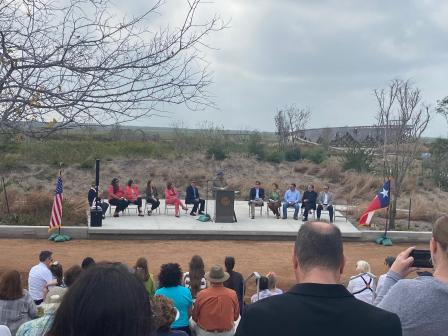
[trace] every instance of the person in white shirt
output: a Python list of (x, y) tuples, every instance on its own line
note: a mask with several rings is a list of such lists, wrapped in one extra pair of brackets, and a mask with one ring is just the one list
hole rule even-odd
[(268, 277), (262, 276), (257, 280), (258, 289), (258, 293), (255, 293), (251, 298), (251, 303), (254, 303), (260, 300), (276, 295), (282, 294), (283, 292), (279, 289), (275, 288), (271, 290), (269, 287), (269, 282)]
[(380, 275), (379, 279), (377, 284), (376, 291), (378, 294), (380, 291), (380, 289), (384, 282), (388, 272), (395, 261), (396, 258), (392, 256), (387, 256), (385, 259), (384, 265), (386, 266), (387, 270), (385, 274)]
[(37, 306), (42, 303), (45, 296), (44, 290), (47, 285), (52, 283), (53, 276), (49, 268), (53, 260), (51, 251), (41, 251), (39, 257), (40, 263), (32, 267), (29, 273), (28, 283), (29, 289), (29, 293)]
[(277, 288), (277, 278), (275, 273), (273, 272), (269, 272), (266, 276), (268, 279), (268, 288), (272, 295), (276, 295), (283, 294), (283, 290), (282, 290), (279, 288)]
[(372, 305), (375, 297), (376, 287), (376, 278), (371, 272), (369, 263), (363, 260), (359, 260), (356, 264), (356, 270), (359, 274), (351, 277), (347, 287), (347, 290), (351, 293), (358, 299)]

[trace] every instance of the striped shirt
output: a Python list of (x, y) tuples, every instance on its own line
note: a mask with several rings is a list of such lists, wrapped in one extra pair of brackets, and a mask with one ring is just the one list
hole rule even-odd
[(28, 280), (29, 292), (34, 301), (40, 300), (44, 298), (44, 289), (45, 285), (53, 280), (52, 274), (48, 267), (42, 262), (37, 265), (32, 267), (30, 271)]

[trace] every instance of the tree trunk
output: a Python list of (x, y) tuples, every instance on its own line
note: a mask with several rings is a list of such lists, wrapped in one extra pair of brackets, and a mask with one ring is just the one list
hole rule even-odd
[(389, 230), (395, 230), (395, 220), (397, 209), (397, 196), (395, 195), (393, 195), (393, 197), (392, 201), (390, 205), (389, 218)]

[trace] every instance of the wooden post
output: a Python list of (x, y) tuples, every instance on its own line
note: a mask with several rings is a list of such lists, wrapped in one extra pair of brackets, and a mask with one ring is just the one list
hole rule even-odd
[(10, 213), (9, 203), (6, 190), (6, 186), (4, 181), (4, 177), (2, 177), (2, 186), (4, 191), (4, 195), (7, 208), (7, 210), (8, 216)]
[(410, 197), (409, 202), (408, 217), (408, 232), (410, 229), (411, 213), (412, 201), (412, 200)]

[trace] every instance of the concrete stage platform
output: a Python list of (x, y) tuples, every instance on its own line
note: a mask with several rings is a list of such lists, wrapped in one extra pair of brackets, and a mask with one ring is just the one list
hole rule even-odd
[[(249, 218), (248, 205), (246, 201), (239, 201), (235, 202), (236, 223), (200, 222), (193, 216), (181, 210), (180, 218), (174, 217), (174, 210), (170, 208), (166, 216), (164, 212), (165, 208), (164, 201), (161, 199), (160, 214), (156, 212), (150, 216), (138, 217), (135, 209), (131, 209), (124, 214), (120, 214), (120, 218), (113, 218), (109, 212), (101, 227), (88, 227), (88, 235), (90, 239), (209, 239), (231, 239), (274, 240), (289, 240), (294, 239), (302, 223), (301, 216), (298, 221), (293, 219), (293, 209), (288, 210), (288, 220), (277, 219), (271, 214), (267, 217), (265, 204), (261, 216), (259, 208), (256, 208), (255, 220)], [(361, 237), (361, 232), (343, 217), (342, 213), (336, 211), (336, 218), (335, 223), (341, 230), (343, 237), (348, 240), (352, 239), (356, 240)], [(208, 212), (213, 218), (214, 215), (214, 201), (209, 201)], [(328, 220), (328, 215), (325, 211), (320, 218)], [(313, 218), (310, 214), (309, 219)]]

